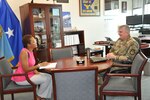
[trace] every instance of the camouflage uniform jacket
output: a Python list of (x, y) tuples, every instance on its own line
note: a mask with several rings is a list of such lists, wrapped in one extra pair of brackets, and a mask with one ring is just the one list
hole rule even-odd
[(114, 44), (110, 50), (110, 53), (113, 53), (117, 56), (115, 60), (121, 61), (127, 59), (133, 61), (134, 56), (136, 55), (139, 50), (139, 46), (138, 42), (131, 37), (130, 37), (126, 40), (122, 40), (119, 38)]

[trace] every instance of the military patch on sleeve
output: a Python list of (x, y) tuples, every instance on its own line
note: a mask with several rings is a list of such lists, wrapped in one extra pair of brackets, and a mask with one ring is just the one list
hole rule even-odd
[(131, 55), (134, 55), (135, 53), (135, 49), (132, 49), (130, 52)]

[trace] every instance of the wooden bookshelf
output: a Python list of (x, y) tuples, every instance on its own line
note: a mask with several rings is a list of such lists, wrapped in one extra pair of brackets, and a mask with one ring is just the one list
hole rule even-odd
[(84, 35), (84, 31), (82, 30), (78, 30), (80, 31), (65, 31), (64, 34), (64, 46), (71, 46), (73, 49), (74, 54), (76, 55), (83, 56), (85, 53), (85, 48)]

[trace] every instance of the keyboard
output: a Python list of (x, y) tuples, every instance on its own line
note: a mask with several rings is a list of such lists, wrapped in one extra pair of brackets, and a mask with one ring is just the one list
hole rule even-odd
[(98, 56), (93, 56), (91, 57), (90, 58), (91, 62), (95, 63), (98, 62), (102, 62), (107, 61), (107, 58)]

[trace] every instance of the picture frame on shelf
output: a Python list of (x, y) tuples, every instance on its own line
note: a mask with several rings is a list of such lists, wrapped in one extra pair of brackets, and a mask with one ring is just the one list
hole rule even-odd
[(82, 16), (100, 16), (100, 0), (79, 0), (79, 15)]

